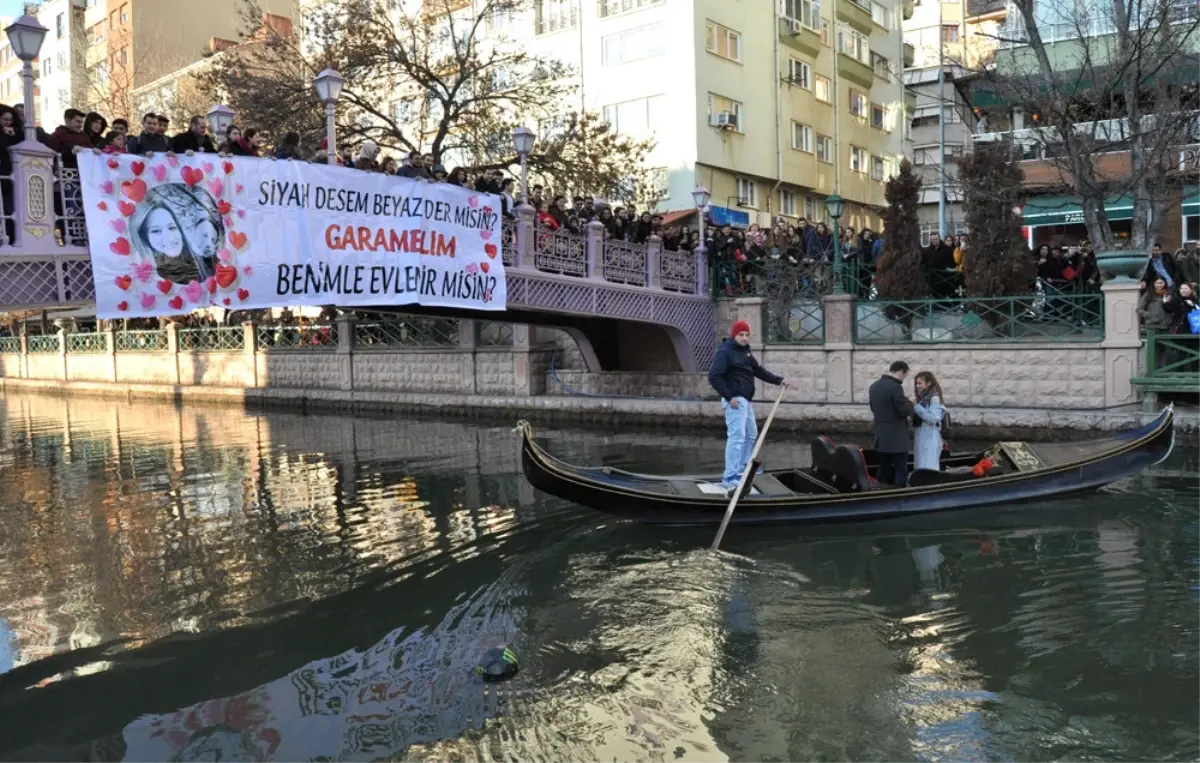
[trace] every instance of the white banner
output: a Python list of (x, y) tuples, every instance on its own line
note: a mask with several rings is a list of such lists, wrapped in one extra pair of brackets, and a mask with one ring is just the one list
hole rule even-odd
[(212, 306), (234, 309), (333, 305), (351, 307), (418, 305), (490, 310), (505, 310), (506, 290), (501, 248), (500, 198), (453, 186), (317, 164), (244, 157), (107, 155), (85, 152), (78, 156), (99, 318), (172, 315)]

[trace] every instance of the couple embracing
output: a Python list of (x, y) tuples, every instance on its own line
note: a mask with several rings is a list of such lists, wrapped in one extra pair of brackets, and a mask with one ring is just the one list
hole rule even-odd
[(942, 429), (949, 424), (949, 416), (944, 404), (944, 396), (935, 375), (928, 371), (919, 372), (914, 379), (915, 394), (911, 399), (906, 395), (903, 386), (910, 369), (905, 361), (896, 361), (891, 364), (889, 372), (872, 384), (869, 390), (869, 401), (874, 421), (875, 447), (879, 460), (878, 478), (880, 482), (902, 487), (906, 485), (908, 473), (908, 454), (914, 450), (914, 440), (909, 428), (910, 422), (916, 426), (914, 464), (915, 469), (940, 470), (940, 460), (943, 447)]

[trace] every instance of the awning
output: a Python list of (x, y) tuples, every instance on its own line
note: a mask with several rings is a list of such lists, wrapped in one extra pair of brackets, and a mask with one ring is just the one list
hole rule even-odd
[(1182, 213), (1183, 217), (1200, 215), (1200, 191), (1197, 191), (1187, 198), (1186, 196), (1182, 202)]
[[(1024, 225), (1031, 227), (1080, 224), (1085, 223), (1079, 196), (1041, 196), (1028, 199), (1023, 210)], [(1109, 221), (1132, 220), (1133, 210), (1133, 201), (1128, 195), (1110, 197), (1105, 200), (1104, 207)]]
[(662, 221), (662, 226), (668, 226), (684, 220), (689, 220), (697, 215), (697, 208), (669, 211), (661, 213)]

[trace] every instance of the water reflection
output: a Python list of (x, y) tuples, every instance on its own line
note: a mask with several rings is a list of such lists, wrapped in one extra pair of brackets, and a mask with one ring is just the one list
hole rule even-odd
[[(0, 714), (0, 757), (7, 759), (406, 759), (607, 759), (652, 760), (1196, 758), (1199, 664), (1195, 630), (1198, 532), (1194, 454), (1182, 453), (1157, 472), (1102, 493), (1026, 510), (940, 518), (941, 527), (840, 528), (802, 536), (777, 529), (733, 528), (719, 557), (702, 552), (710, 533), (611, 524), (605, 517), (534, 494), (519, 477), (515, 442), (508, 428), (380, 418), (249, 414), (229, 409), (9, 396), (0, 404)], [(665, 471), (713, 467), (723, 458), (717, 438), (546, 431), (555, 451), (575, 460)], [(524, 670), (507, 685), (484, 685), (471, 671), (480, 652), (502, 643), (516, 647)], [(805, 462), (807, 444), (780, 442), (771, 458)]]

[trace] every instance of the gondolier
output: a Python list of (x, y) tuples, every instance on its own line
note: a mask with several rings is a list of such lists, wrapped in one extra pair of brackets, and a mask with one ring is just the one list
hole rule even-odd
[(709, 372), (708, 381), (721, 397), (727, 428), (727, 440), (725, 458), (725, 470), (721, 480), (727, 490), (736, 488), (753, 450), (758, 433), (757, 426), (751, 402), (754, 394), (755, 377), (776, 385), (785, 385), (785, 380), (762, 367), (750, 352), (750, 325), (740, 320), (732, 324), (730, 338), (726, 339), (719, 349)]

